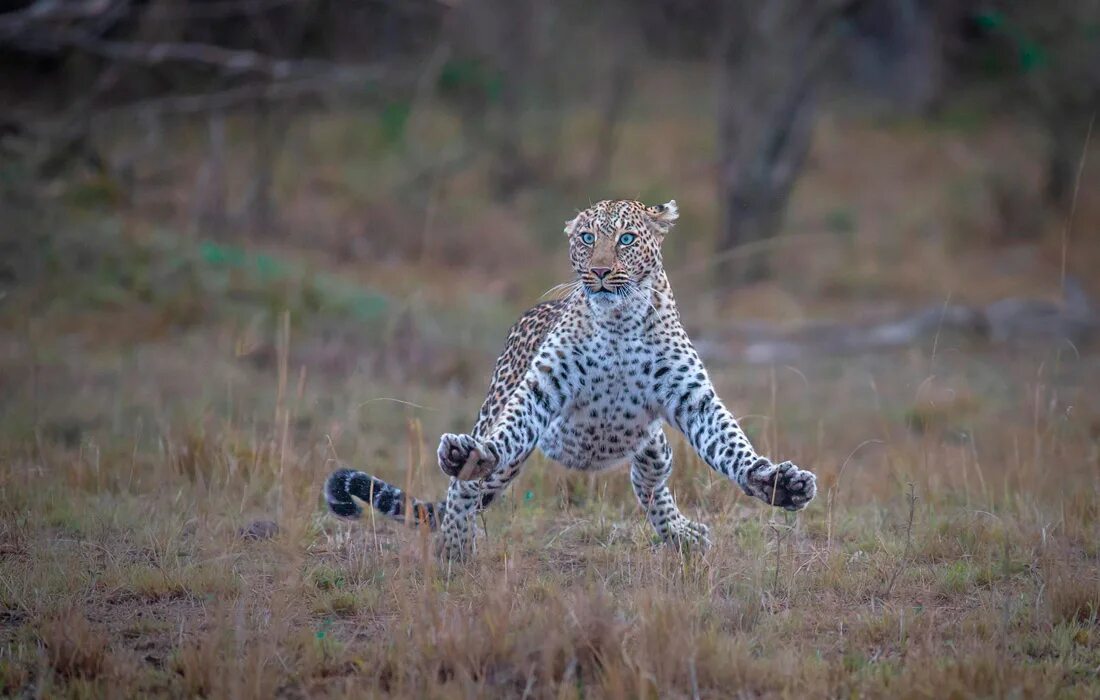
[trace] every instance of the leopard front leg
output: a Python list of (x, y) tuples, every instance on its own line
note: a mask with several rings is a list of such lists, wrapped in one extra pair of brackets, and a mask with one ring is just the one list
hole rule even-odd
[(663, 542), (680, 549), (710, 546), (709, 530), (706, 525), (690, 520), (680, 512), (667, 485), (672, 469), (672, 451), (663, 432), (658, 427), (651, 439), (634, 455), (631, 465), (631, 484), (648, 520)]
[(538, 369), (529, 369), (523, 381), (517, 385), (491, 429), (483, 436), (444, 434), (441, 440), (438, 455), (441, 469), (453, 477), (440, 526), (442, 531), (439, 541), (440, 554), (450, 560), (466, 558), (473, 551), (474, 527), (473, 516), (492, 501), (518, 474), (526, 458), (535, 447), (539, 437), (568, 400), (570, 391), (563, 362), (564, 352), (555, 353), (543, 348), (537, 356)]
[(522, 470), (523, 460), (512, 463), (500, 464), (481, 481), (468, 481), (452, 478), (448, 491), (437, 541), (437, 552), (445, 561), (460, 561), (466, 559), (475, 552), (476, 514), (487, 507), (501, 494)]
[(447, 496), (436, 542), (436, 552), (444, 561), (457, 562), (464, 561), (471, 557), (474, 551), (476, 525), (475, 516), (484, 500), (490, 500), (482, 497), (480, 486), (477, 482), (463, 481), (453, 478), (448, 489)]
[(675, 370), (665, 369), (663, 383), (659, 385), (665, 418), (687, 437), (695, 450), (711, 468), (737, 483), (745, 493), (774, 506), (794, 511), (804, 509), (816, 495), (816, 477), (811, 471), (800, 469), (790, 462), (783, 462), (777, 465), (757, 454), (735, 418), (718, 397), (697, 354), (691, 349), (691, 354)]

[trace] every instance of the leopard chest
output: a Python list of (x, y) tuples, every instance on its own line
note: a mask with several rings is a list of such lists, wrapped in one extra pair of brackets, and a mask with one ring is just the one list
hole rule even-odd
[(642, 368), (652, 360), (652, 351), (643, 341), (599, 338), (584, 345), (574, 356), (574, 370), (570, 375), (571, 399), (540, 440), (539, 446), (547, 455), (571, 468), (586, 470), (596, 470), (616, 465), (637, 451), (639, 444), (647, 438), (649, 428), (656, 416), (647, 394), (648, 385), (643, 376)]

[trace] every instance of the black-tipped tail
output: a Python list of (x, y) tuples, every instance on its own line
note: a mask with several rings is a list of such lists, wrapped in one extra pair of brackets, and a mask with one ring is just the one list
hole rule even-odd
[(364, 472), (347, 469), (341, 469), (332, 473), (327, 479), (324, 490), (327, 503), (334, 514), (347, 518), (360, 517), (362, 510), (352, 497), (371, 503), (376, 510), (390, 518), (415, 527), (425, 521), (431, 530), (436, 529), (442, 505), (423, 501), (406, 496), (403, 491)]

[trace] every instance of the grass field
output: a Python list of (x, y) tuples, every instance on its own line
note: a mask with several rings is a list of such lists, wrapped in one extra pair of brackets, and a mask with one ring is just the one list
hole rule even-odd
[[(503, 500), (485, 514), (474, 561), (442, 569), (425, 534), (370, 518), (349, 525), (326, 515), (319, 492), (336, 460), (367, 469), (422, 496), (441, 496), (446, 481), (432, 460), (440, 432), (469, 429), (503, 335), (515, 314), (565, 273), (560, 221), (578, 206), (561, 193), (471, 215), (464, 181), (440, 205), (435, 224), (408, 225), (423, 235), (420, 251), (382, 260), (377, 247), (359, 258), (328, 239), (357, 203), (381, 218), (369, 195), (381, 176), (350, 161), (340, 170), (299, 174), (309, 184), (363, 189), (286, 204), (291, 234), (281, 243), (244, 246), (175, 233), (149, 201), (120, 214), (94, 207), (26, 223), (35, 274), (0, 302), (0, 694), (43, 697), (170, 696), (240, 697), (397, 696), (418, 697), (1035, 697), (1084, 698), (1100, 696), (1100, 354), (1060, 343), (1006, 349), (943, 336), (903, 352), (862, 357), (820, 357), (792, 366), (712, 365), (712, 376), (762, 452), (816, 470), (820, 497), (797, 516), (768, 509), (710, 471), (677, 437), (673, 490), (685, 513), (712, 526), (713, 550), (687, 556), (657, 546), (622, 472), (585, 477), (535, 458)], [(689, 158), (660, 160), (645, 183), (627, 157), (617, 187), (633, 195), (663, 180), (682, 182), (685, 238), (671, 244), (669, 269), (688, 327), (703, 337), (732, 316), (788, 321), (830, 314), (844, 319), (949, 298), (984, 302), (1008, 294), (1049, 295), (1058, 285), (1057, 246), (992, 247), (981, 232), (991, 206), (980, 173), (1001, 161), (1008, 136), (992, 128), (984, 141), (905, 127), (866, 127), (857, 135), (827, 123), (789, 225), (819, 233), (776, 252), (792, 274), (723, 298), (710, 292), (696, 265), (715, 212)], [(449, 227), (470, 262), (450, 263), (431, 235)], [(342, 142), (327, 132), (307, 144), (305, 162), (319, 162)], [(849, 145), (866, 143), (867, 158), (845, 165)], [(1069, 264), (1084, 266), (1097, 251), (1081, 247)], [(883, 173), (904, 173), (905, 195)], [(470, 248), (481, 239), (485, 234), (488, 262)], [(628, 125), (625, 143), (649, 137)]]

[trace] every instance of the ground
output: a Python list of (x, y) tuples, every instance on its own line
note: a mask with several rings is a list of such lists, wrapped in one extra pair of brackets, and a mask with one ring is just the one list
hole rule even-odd
[[(5, 295), (0, 342), (0, 694), (56, 697), (123, 695), (298, 697), (389, 694), (413, 697), (1094, 697), (1100, 694), (1100, 398), (1100, 353), (1061, 342), (1009, 348), (939, 336), (906, 351), (858, 357), (819, 357), (788, 367), (712, 363), (713, 380), (763, 453), (816, 470), (820, 497), (798, 515), (768, 509), (710, 471), (676, 438), (673, 490), (686, 515), (711, 525), (712, 551), (684, 553), (658, 547), (623, 473), (575, 475), (536, 457), (503, 500), (485, 514), (477, 557), (466, 566), (440, 567), (425, 534), (370, 518), (351, 524), (327, 516), (319, 491), (336, 460), (363, 467), (422, 496), (441, 496), (447, 482), (431, 459), (440, 432), (469, 429), (509, 320), (566, 272), (560, 223), (576, 206), (562, 193), (470, 214), (467, 196), (476, 186), (460, 179), (431, 226), (424, 222), (365, 231), (361, 256), (327, 239), (359, 201), (371, 226), (386, 219), (369, 197), (385, 169), (332, 160), (331, 150), (348, 145), (315, 125), (304, 162), (339, 163), (302, 172), (307, 185), (287, 198), (288, 230), (278, 244), (180, 234), (149, 201), (49, 217), (30, 250), (37, 273)], [(701, 338), (719, 338), (728, 318), (789, 322), (816, 317), (857, 318), (921, 304), (1054, 294), (1059, 277), (1059, 234), (1000, 242), (986, 172), (1026, 153), (1006, 126), (981, 130), (825, 122), (776, 257), (785, 270), (776, 280), (722, 294), (703, 275), (713, 210), (703, 174), (671, 150), (708, 148), (656, 116), (624, 127), (624, 142), (662, 143), (649, 177), (680, 183), (684, 222), (670, 237), (669, 270), (689, 328)], [(625, 154), (616, 186), (628, 195), (657, 188)], [(486, 237), (489, 259), (451, 260), (430, 243), (435, 235), (458, 251)], [(417, 249), (383, 259), (384, 236), (423, 230)], [(1068, 264), (1084, 265), (1096, 251), (1079, 246)]]

